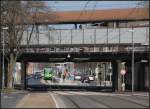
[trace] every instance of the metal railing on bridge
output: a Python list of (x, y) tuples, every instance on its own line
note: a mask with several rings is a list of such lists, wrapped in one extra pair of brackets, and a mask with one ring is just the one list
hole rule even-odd
[[(140, 51), (147, 50), (149, 43), (149, 27), (138, 27), (134, 28), (117, 28), (89, 29), (77, 29), (71, 30), (73, 29), (67, 30), (69, 29), (50, 30), (46, 28), (40, 31), (39, 32), (38, 34), (34, 31), (30, 40), (28, 44), (27, 43), (29, 36), (28, 32), (25, 32), (21, 43), (22, 47), (22, 48), (26, 48), (25, 51), (28, 52), (57, 52), (55, 51), (64, 52), (73, 52), (71, 51), (77, 52), (81, 50), (82, 49), (84, 49), (84, 52), (102, 52), (100, 51), (106, 52), (110, 52), (127, 51), (131, 51), (132, 49), (132, 40), (135, 45), (135, 51)], [(129, 30), (134, 29), (133, 30), (133, 35)], [(132, 39), (133, 36), (133, 41)]]
[[(33, 33), (29, 43), (29, 45), (35, 45), (40, 44), (38, 45), (49, 44), (112, 44), (112, 43), (114, 44), (119, 43), (117, 44), (124, 43), (132, 43), (132, 33), (128, 31), (132, 29), (132, 28), (114, 28), (96, 29), (58, 29), (50, 30), (45, 28), (44, 30), (40, 30), (39, 33), (36, 33), (36, 31), (33, 31)], [(133, 28), (133, 36), (134, 43), (148, 44), (149, 36), (149, 27), (136, 27), (138, 28)], [(21, 43), (22, 45), (26, 45), (27, 44), (27, 40), (29, 37), (29, 36), (28, 32), (24, 32), (24, 35)]]
[[(117, 46), (107, 47), (102, 47), (104, 46), (98, 47), (85, 47), (87, 46), (83, 47), (68, 47), (70, 46), (66, 47), (48, 47), (38, 48), (38, 46), (36, 47), (30, 47), (28, 48), (24, 47), (26, 46), (22, 47), (22, 51), (28, 53), (42, 53), (57, 52), (130, 52), (132, 51), (132, 47), (130, 46), (123, 47), (116, 45)], [(134, 51), (141, 52), (146, 51), (146, 53), (149, 49), (148, 46), (136, 46), (135, 48), (134, 46)]]

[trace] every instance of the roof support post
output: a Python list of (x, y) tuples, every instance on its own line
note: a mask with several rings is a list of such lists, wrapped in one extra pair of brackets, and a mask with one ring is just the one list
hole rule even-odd
[(61, 43), (61, 29), (60, 31), (59, 42), (60, 45)]
[(37, 43), (39, 46), (39, 25), (36, 25), (36, 35)]
[(83, 33), (82, 36), (82, 44), (84, 44), (84, 28), (82, 32)]
[(72, 32), (72, 28), (71, 31), (71, 45), (72, 43), (72, 38), (73, 40)]
[(77, 24), (73, 24), (75, 25), (75, 29), (77, 29)]

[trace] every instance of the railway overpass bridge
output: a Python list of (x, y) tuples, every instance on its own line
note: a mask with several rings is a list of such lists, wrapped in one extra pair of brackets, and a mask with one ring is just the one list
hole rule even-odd
[[(114, 28), (106, 27), (94, 29), (64, 29), (50, 29), (48, 24), (82, 24), (90, 22), (90, 23), (105, 22), (111, 22), (115, 21), (115, 23), (125, 21), (146, 21), (150, 18), (145, 14), (143, 9), (137, 9), (135, 13), (130, 17), (126, 16), (135, 9), (130, 9), (128, 10), (106, 10), (105, 12), (106, 16), (104, 18), (104, 10), (100, 11), (94, 11), (93, 16), (90, 21), (87, 19), (91, 12), (86, 15), (84, 12), (80, 19), (72, 19), (68, 16), (76, 16), (80, 15), (80, 12), (68, 12), (56, 13), (59, 17), (54, 21), (41, 19), (37, 24), (38, 27), (34, 28), (32, 35), (30, 36), (31, 28), (24, 32), (23, 37), (21, 42), (20, 53), (18, 56), (17, 61), (22, 63), (22, 84), (25, 89), (26, 87), (26, 67), (29, 62), (72, 62), (80, 63), (87, 62), (112, 62), (113, 70), (113, 78), (112, 82), (113, 82), (112, 88), (113, 90), (117, 89), (120, 84), (121, 76), (120, 74), (121, 62), (126, 62), (126, 67), (129, 69), (127, 75), (126, 81), (129, 86), (131, 86), (131, 68), (132, 52), (134, 49), (135, 59), (135, 67), (136, 73), (135, 87), (138, 87), (139, 90), (143, 90), (145, 87), (149, 79), (144, 79), (149, 75), (147, 70), (148, 66), (148, 62), (146, 63), (142, 63), (142, 60), (148, 60), (149, 46), (149, 27), (144, 26), (142, 27), (121, 27)], [(47, 13), (40, 16), (46, 16), (40, 18), (46, 18)], [(112, 12), (117, 17), (115, 17), (110, 14)], [(72, 57), (67, 58), (68, 54)]]
[[(68, 62), (80, 63), (91, 62), (111, 62), (113, 71), (112, 80), (112, 89), (113, 91), (117, 90), (120, 84), (121, 76), (120, 72), (121, 68), (121, 63), (126, 62), (125, 66), (128, 70), (128, 73), (126, 75), (126, 83), (129, 90), (131, 86), (131, 64), (133, 49), (134, 49), (135, 72), (136, 77), (135, 82), (135, 88), (138, 90), (144, 90), (145, 88), (145, 76), (148, 72), (146, 71), (149, 62), (145, 63), (141, 61), (149, 59), (149, 52), (148, 35), (149, 31), (148, 27), (140, 27), (138, 28), (119, 28), (87, 29), (65, 30), (54, 30), (40, 31), (41, 33), (37, 34), (35, 32), (28, 43), (27, 41), (29, 37), (28, 37), (27, 33), (23, 33), (25, 34), (22, 41), (21, 49), (21, 53), (18, 57), (17, 61), (22, 63), (22, 84), (25, 89), (28, 87), (26, 81), (26, 67), (29, 62), (49, 62), (47, 63)], [(133, 33), (128, 31), (133, 29)], [(70, 57), (66, 56), (70, 55)]]

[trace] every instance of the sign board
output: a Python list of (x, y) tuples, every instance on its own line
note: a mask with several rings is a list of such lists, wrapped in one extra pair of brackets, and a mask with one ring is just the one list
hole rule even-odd
[(121, 74), (124, 75), (125, 75), (126, 71), (125, 70), (121, 70)]

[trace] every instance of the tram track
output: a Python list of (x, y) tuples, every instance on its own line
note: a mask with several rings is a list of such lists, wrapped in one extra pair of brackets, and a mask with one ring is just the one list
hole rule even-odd
[[(110, 108), (118, 107), (123, 106), (131, 107), (129, 106), (133, 107), (136, 106), (134, 107), (148, 108), (149, 105), (144, 102), (142, 103), (141, 101), (141, 103), (133, 99), (130, 100), (128, 97), (128, 99), (126, 98), (122, 98), (122, 96), (116, 94), (116, 95), (111, 94), (105, 95), (105, 98), (104, 96), (100, 94), (99, 96), (97, 95), (92, 95), (93, 93), (86, 92), (82, 90), (81, 92), (81, 89), (78, 93), (78, 91), (66, 90), (62, 89), (59, 85), (55, 85), (55, 89), (52, 87), (51, 87), (50, 83), (46, 83), (48, 84), (43, 87), (39, 87), (40, 89), (45, 88), (45, 91), (53, 95), (57, 98), (61, 100), (66, 108), (70, 107), (71, 109), (71, 107), (76, 108), (88, 108), (93, 106), (93, 108), (96, 107), (101, 108), (99, 107)], [(119, 104), (115, 103), (117, 102), (121, 103)], [(125, 105), (125, 104), (129, 104), (130, 105)], [(39, 90), (38, 87), (37, 89)], [(111, 103), (108, 103), (109, 102)]]
[[(87, 104), (88, 102), (88, 106), (90, 102), (92, 107), (92, 105), (95, 106), (91, 103), (96, 103), (96, 104), (101, 106), (105, 108), (112, 108), (112, 107), (103, 102), (101, 102), (98, 100), (88, 96), (89, 95), (82, 95), (75, 93), (63, 91), (59, 92), (53, 91), (51, 92), (54, 93), (60, 96), (62, 96), (60, 97), (64, 99), (63, 100), (71, 102), (75, 107), (76, 108), (83, 108), (83, 105), (82, 107), (80, 103), (79, 102), (79, 100), (77, 103), (77, 99), (83, 100), (82, 103)], [(88, 108), (89, 107), (85, 107), (84, 108)], [(98, 108), (100, 108), (99, 106)], [(68, 100), (65, 100), (66, 99)]]
[[(51, 92), (52, 94), (57, 94), (59, 96), (59, 98), (63, 99), (63, 102), (66, 105), (69, 104), (69, 105), (72, 105), (71, 107), (73, 107), (73, 108), (82, 108), (78, 105), (78, 103), (77, 103), (73, 100), (73, 98), (69, 96), (63, 95), (55, 91), (48, 91)], [(61, 91), (66, 93), (65, 91)], [(64, 101), (67, 101), (66, 103)], [(70, 102), (68, 103), (68, 102)], [(72, 104), (73, 104), (73, 105)]]
[[(130, 99), (120, 98), (122, 97), (116, 96), (115, 95), (116, 98), (127, 102), (136, 104), (141, 106), (145, 108), (146, 108), (150, 107), (147, 105), (147, 106), (143, 104), (136, 102)], [(138, 98), (137, 97), (137, 99), (138, 99)]]

